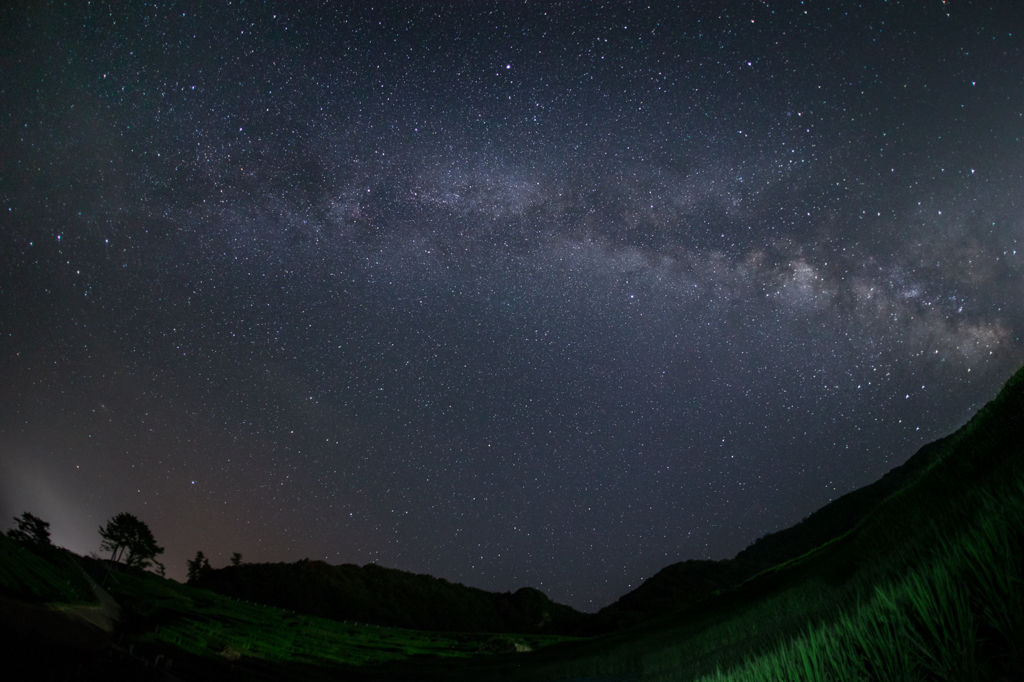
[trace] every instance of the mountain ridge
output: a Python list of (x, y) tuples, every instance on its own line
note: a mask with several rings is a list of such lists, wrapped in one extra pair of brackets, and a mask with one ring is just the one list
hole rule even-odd
[(943, 444), (952, 436), (946, 436), (923, 446), (904, 463), (888, 471), (877, 481), (852, 491), (828, 503), (792, 526), (761, 536), (731, 559), (715, 560), (688, 560), (668, 565), (611, 604), (598, 611), (598, 617), (606, 621), (605, 628), (619, 629), (683, 608), (720, 591), (732, 588), (763, 571), (796, 558), (849, 531), (891, 494), (912, 482), (941, 455)]
[(589, 615), (552, 601), (540, 590), (526, 586), (514, 592), (497, 593), (450, 582), (442, 578), (368, 564), (362, 567), (352, 564), (331, 565), (323, 561), (303, 560), (292, 563), (244, 564), (202, 571), (190, 585), (211, 590), (225, 595), (318, 616), (385, 626), (438, 631), (574, 634), (589, 631)]
[[(954, 494), (972, 479), (991, 475), (1000, 466), (1013, 464), (1007, 458), (1008, 448), (1024, 446), (1024, 366), (1009, 378), (1000, 391), (955, 432), (921, 446), (904, 464), (893, 468), (876, 481), (837, 498), (792, 526), (761, 537), (732, 558), (718, 561), (684, 561), (667, 566), (633, 590), (598, 612), (605, 628), (621, 629), (686, 608), (718, 592), (733, 589), (759, 575), (809, 554), (829, 543), (843, 539), (874, 518), (876, 512), (894, 498), (914, 488), (937, 468), (943, 469), (920, 495), (943, 496), (937, 489), (943, 487)], [(969, 461), (980, 456), (986, 461)]]

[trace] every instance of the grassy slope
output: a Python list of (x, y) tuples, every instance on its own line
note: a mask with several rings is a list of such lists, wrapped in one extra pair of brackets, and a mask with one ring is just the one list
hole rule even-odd
[(599, 628), (603, 631), (622, 629), (684, 608), (721, 591), (731, 589), (761, 572), (799, 557), (851, 530), (895, 492), (913, 482), (945, 452), (946, 438), (924, 446), (904, 464), (889, 471), (879, 480), (836, 499), (793, 526), (760, 538), (732, 559), (717, 561), (691, 560), (670, 565), (598, 613)]
[(80, 570), (66, 551), (56, 548), (48, 548), (38, 553), (31, 551), (4, 535), (0, 533), (0, 595), (35, 602), (58, 602), (67, 603), (94, 602), (96, 598)]
[[(933, 527), (922, 532), (921, 542), (898, 553), (899, 571), (861, 591), (856, 602), (831, 609), (793, 638), (776, 638), (774, 645), (751, 657), (705, 675), (700, 682), (769, 682), (800, 679), (809, 682), (832, 680), (1010, 680), (1024, 677), (1024, 478), (1018, 470), (1016, 483), (973, 490), (950, 509), (955, 527)], [(670, 675), (659, 679), (679, 679)]]
[(0, 535), (0, 658), (5, 679), (67, 679), (78, 660), (95, 658), (107, 643), (112, 622), (116, 609), (111, 610), (97, 598), (73, 555), (64, 550), (52, 547), (30, 551), (8, 537)]

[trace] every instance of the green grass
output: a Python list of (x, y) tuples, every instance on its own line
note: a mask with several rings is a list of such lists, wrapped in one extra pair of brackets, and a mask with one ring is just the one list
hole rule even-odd
[(0, 595), (38, 602), (92, 603), (96, 598), (82, 572), (68, 553), (57, 548), (48, 548), (39, 555), (23, 547), (17, 542), (0, 533)]
[(717, 682), (725, 679), (749, 682), (784, 680), (830, 681), (861, 680), (897, 681), (934, 679), (961, 682), (1019, 676), (1024, 669), (1024, 481), (1018, 479), (1015, 489), (1004, 496), (981, 494), (974, 496), (976, 511), (960, 508), (958, 512), (974, 518), (955, 538), (935, 535), (932, 552), (918, 545), (914, 550), (921, 561), (903, 576), (876, 587), (874, 596), (851, 609), (837, 610), (828, 621), (817, 624), (799, 637), (779, 642), (774, 649), (723, 672), (701, 677), (701, 682)]

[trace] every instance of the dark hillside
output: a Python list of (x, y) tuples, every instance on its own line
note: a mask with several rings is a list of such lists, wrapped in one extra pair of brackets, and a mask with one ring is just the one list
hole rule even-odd
[(726, 590), (742, 582), (744, 576), (733, 561), (688, 560), (669, 565), (612, 604), (600, 610), (597, 615), (602, 630), (607, 631), (624, 629), (691, 604), (719, 591)]
[(425, 575), (414, 574), (370, 564), (362, 567), (350, 564), (334, 566), (321, 561), (303, 560), (292, 564), (246, 564), (205, 571), (194, 585), (237, 598), (327, 618), (413, 629), (438, 631), (578, 634), (590, 629), (593, 616), (553, 602), (537, 589), (523, 588), (513, 593), (493, 593)]
[(35, 602), (56, 601), (66, 603), (91, 602), (96, 598), (86, 579), (71, 553), (60, 548), (49, 546), (30, 549), (0, 532), (0, 596)]
[(840, 497), (810, 515), (794, 526), (763, 536), (737, 554), (733, 560), (741, 572), (750, 576), (804, 554), (828, 541), (849, 531), (893, 493), (911, 483), (941, 456), (949, 437), (924, 445), (902, 465), (894, 468), (877, 481)]
[(904, 464), (891, 470), (876, 482), (851, 492), (831, 502), (792, 527), (761, 537), (733, 558), (719, 561), (691, 560), (669, 565), (635, 589), (598, 613), (604, 629), (621, 629), (692, 604), (716, 592), (729, 589), (765, 570), (803, 555), (815, 548), (849, 531), (892, 494), (912, 482), (940, 456), (948, 437), (925, 445)]
[[(689, 606), (719, 591), (727, 590), (766, 570), (802, 556), (814, 549), (849, 532), (900, 491), (908, 488), (937, 466), (949, 471), (949, 484), (961, 487), (991, 473), (989, 469), (1024, 448), (1024, 371), (1023, 367), (1007, 383), (998, 396), (987, 404), (965, 425), (954, 434), (925, 445), (902, 465), (894, 468), (877, 481), (834, 500), (792, 527), (764, 536), (729, 560), (715, 561), (687, 561), (668, 566), (634, 590), (599, 612), (598, 616), (602, 629), (620, 629)], [(956, 470), (971, 478), (953, 480)], [(955, 452), (957, 461), (944, 462)], [(982, 456), (988, 461), (970, 461)]]
[(762, 537), (731, 560), (713, 561), (692, 560), (669, 565), (635, 589), (604, 609), (595, 617), (552, 602), (541, 592), (528, 588), (505, 594), (492, 593), (439, 579), (376, 566), (332, 565), (318, 561), (303, 561), (293, 564), (256, 564), (206, 571), (196, 585), (238, 598), (330, 618), (409, 628), (448, 631), (537, 632), (580, 635), (617, 630), (678, 610), (718, 592), (731, 589), (764, 570), (787, 562), (849, 531), (892, 494), (913, 482), (944, 454), (953, 435), (925, 445), (902, 465), (891, 470), (876, 482), (838, 498), (794, 526)]

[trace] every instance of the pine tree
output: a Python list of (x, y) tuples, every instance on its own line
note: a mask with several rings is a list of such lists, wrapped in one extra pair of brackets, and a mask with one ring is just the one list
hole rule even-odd
[(211, 570), (210, 564), (204, 555), (202, 551), (197, 551), (195, 558), (187, 561), (187, 583), (191, 584), (195, 583), (204, 572)]
[(99, 532), (102, 538), (101, 549), (112, 553), (111, 560), (120, 561), (131, 567), (146, 568), (152, 564), (156, 556), (164, 552), (164, 548), (157, 546), (155, 539), (147, 525), (131, 514), (121, 512), (110, 520), (105, 527), (101, 527)]
[(52, 546), (49, 529), (50, 524), (28, 512), (23, 512), (21, 518), (14, 517), (18, 527), (7, 532), (9, 537), (29, 547), (40, 548)]

